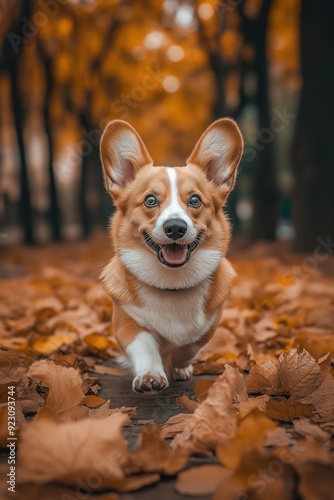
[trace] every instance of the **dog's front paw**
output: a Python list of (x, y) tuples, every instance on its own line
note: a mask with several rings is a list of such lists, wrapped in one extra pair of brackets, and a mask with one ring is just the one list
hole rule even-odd
[(134, 392), (142, 393), (146, 392), (159, 391), (168, 387), (169, 385), (167, 377), (165, 374), (161, 374), (160, 372), (151, 371), (144, 374), (138, 375), (133, 379), (132, 388)]
[(190, 364), (189, 366), (182, 368), (178, 368), (174, 367), (173, 369), (172, 376), (173, 380), (188, 380), (192, 377), (193, 371), (193, 366)]

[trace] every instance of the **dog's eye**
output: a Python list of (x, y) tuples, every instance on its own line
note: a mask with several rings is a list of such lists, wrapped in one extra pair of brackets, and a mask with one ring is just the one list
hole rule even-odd
[(189, 200), (188, 203), (188, 205), (195, 208), (199, 208), (202, 204), (202, 202), (201, 198), (197, 195), (192, 195)]
[(144, 201), (145, 206), (150, 207), (148, 208), (156, 207), (158, 205), (158, 201), (156, 197), (152, 194), (148, 194), (150, 195), (147, 195)]

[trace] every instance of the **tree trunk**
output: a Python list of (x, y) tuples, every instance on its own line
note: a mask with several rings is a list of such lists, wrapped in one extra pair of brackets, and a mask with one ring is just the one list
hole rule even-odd
[[(279, 207), (280, 199), (277, 184), (275, 164), (273, 148), (273, 142), (270, 138), (270, 118), (271, 118), (268, 87), (268, 74), (267, 47), (266, 38), (268, 19), (272, 0), (264, 0), (254, 27), (255, 59), (254, 68), (257, 78), (257, 86), (256, 103), (259, 115), (259, 136), (260, 147), (256, 154), (254, 170), (253, 187), (253, 210), (252, 239), (276, 240), (276, 231), (279, 215)], [(262, 136), (265, 140), (261, 140)]]
[(110, 214), (115, 210), (110, 197), (107, 193), (104, 185), (104, 181), (99, 149), (100, 131), (94, 125), (92, 121), (86, 113), (80, 113), (80, 121), (85, 136), (85, 140), (88, 144), (87, 146), (88, 154), (83, 151), (82, 160), (82, 167), (79, 192), (79, 202), (82, 227), (82, 236), (85, 237), (89, 235), (94, 227), (106, 227), (108, 223)]
[(226, 112), (225, 103), (225, 70), (222, 57), (220, 52), (213, 52), (209, 54), (210, 65), (214, 75), (216, 90), (216, 97), (215, 102), (213, 108), (213, 119), (216, 120), (225, 116)]
[(221, 21), (220, 22), (219, 29), (212, 38), (208, 38), (201, 17), (197, 16), (198, 27), (198, 35), (200, 43), (206, 51), (208, 57), (208, 61), (215, 83), (215, 100), (213, 104), (212, 113), (213, 120), (216, 120), (225, 116), (226, 111), (225, 100), (225, 81), (226, 69), (221, 51), (221, 36), (223, 33), (225, 28), (224, 17), (224, 13), (225, 9), (223, 4), (219, 5), (217, 14)]
[(47, 138), (48, 156), (49, 189), (50, 201), (48, 212), (48, 218), (51, 229), (53, 240), (57, 241), (61, 240), (61, 225), (59, 207), (57, 195), (57, 191), (53, 166), (54, 151), (53, 142), (51, 121), (50, 112), (50, 103), (53, 84), (51, 59), (47, 57), (43, 57), (43, 61), (45, 70), (46, 82), (46, 88), (44, 106), (43, 114), (44, 118), (44, 125)]
[[(320, 238), (325, 241), (334, 232), (334, 151), (333, 147), (334, 135), (334, 66), (332, 61), (334, 52), (334, 2), (330, 0), (321, 0), (316, 4), (310, 0), (302, 0), (300, 48), (301, 52), (301, 71), (303, 80), (298, 117), (293, 148), (293, 160), (295, 176), (295, 183), (293, 203), (293, 219), (296, 232), (295, 245), (295, 250), (308, 252), (314, 250), (317, 246)], [(327, 249), (333, 253), (333, 249)]]
[[(34, 243), (33, 223), (33, 219), (28, 169), (24, 139), (24, 108), (22, 102), (22, 98), (19, 81), (19, 69), (24, 48), (25, 43), (23, 42), (15, 50), (9, 38), (7, 36), (4, 43), (4, 48), (3, 55), (4, 59), (3, 68), (9, 72), (11, 79), (11, 89), (12, 107), (15, 126), (20, 160), (20, 212), (21, 222), (24, 234), (24, 240), (26, 244), (30, 244)], [(24, 21), (31, 18), (31, 2), (22, 2), (21, 7), (21, 11), (17, 17), (17, 21), (11, 28), (11, 34), (20, 37), (23, 41), (22, 31), (26, 21)]]

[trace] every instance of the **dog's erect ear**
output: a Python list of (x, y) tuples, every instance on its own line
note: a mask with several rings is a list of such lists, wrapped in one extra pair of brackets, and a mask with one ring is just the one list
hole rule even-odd
[(223, 197), (226, 197), (233, 187), (235, 180), (237, 167), (240, 161), (243, 151), (243, 140), (239, 128), (233, 120), (227, 118), (216, 121), (208, 127), (199, 140), (187, 161), (187, 165), (194, 164), (201, 168), (205, 173), (208, 179), (221, 189)]
[(129, 182), (133, 180), (138, 170), (147, 165), (153, 165), (153, 162), (141, 138), (134, 128), (129, 124), (121, 120), (114, 120), (108, 124), (102, 136), (100, 144), (100, 152), (104, 173), (106, 188), (113, 197)]

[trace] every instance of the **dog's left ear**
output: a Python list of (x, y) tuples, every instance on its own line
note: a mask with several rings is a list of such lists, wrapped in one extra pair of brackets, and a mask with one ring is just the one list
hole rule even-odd
[(141, 138), (134, 128), (126, 122), (121, 120), (114, 120), (108, 124), (101, 138), (100, 147), (101, 159), (103, 166), (106, 187), (110, 194), (114, 197), (125, 187), (127, 183), (132, 181), (139, 170), (146, 165), (153, 165), (153, 162)]
[(233, 120), (227, 118), (216, 121), (208, 127), (199, 140), (187, 161), (187, 165), (194, 164), (204, 171), (208, 180), (213, 182), (221, 191), (222, 198), (225, 199), (234, 186), (237, 168), (243, 152), (243, 140), (239, 128)]

